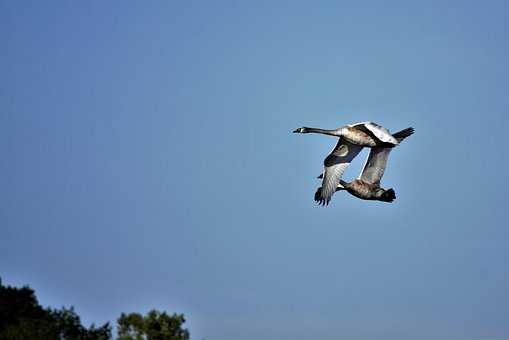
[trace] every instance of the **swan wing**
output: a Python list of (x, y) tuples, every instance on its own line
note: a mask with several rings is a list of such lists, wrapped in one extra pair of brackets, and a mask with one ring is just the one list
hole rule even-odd
[(372, 147), (365, 163), (362, 171), (358, 179), (370, 184), (380, 185), (381, 178), (383, 177), (387, 164), (388, 158), (392, 148)]
[(337, 144), (328, 156), (324, 159), (324, 167), (322, 184), (322, 188), (315, 198), (316, 201), (324, 205), (329, 203), (339, 184), (342, 175), (351, 162), (358, 154), (362, 150), (363, 146), (352, 144), (341, 138), (340, 138)]
[(359, 129), (369, 133), (373, 135), (382, 142), (388, 143), (396, 145), (398, 144), (398, 140), (394, 136), (390, 134), (389, 130), (375, 123), (371, 122), (364, 122), (355, 124), (349, 126)]
[[(389, 155), (392, 149), (393, 148), (373, 147), (371, 149), (360, 176), (358, 178), (367, 183), (379, 185), (382, 178), (387, 165)], [(410, 136), (414, 133), (414, 129), (410, 127), (402, 130), (394, 134), (393, 137), (400, 143), (405, 139)]]

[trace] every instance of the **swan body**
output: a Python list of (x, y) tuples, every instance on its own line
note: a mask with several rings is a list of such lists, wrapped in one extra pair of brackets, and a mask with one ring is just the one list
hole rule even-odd
[(345, 190), (352, 195), (361, 199), (366, 200), (375, 200), (387, 202), (391, 202), (396, 199), (395, 191), (392, 188), (388, 189), (381, 188), (379, 185), (373, 184), (357, 179), (349, 183), (341, 181), (340, 185), (344, 188), (342, 189), (338, 186), (337, 191), (342, 190)]
[[(377, 185), (368, 183), (358, 179), (356, 179), (350, 183), (340, 180), (340, 183), (336, 189), (336, 191), (345, 190), (350, 194), (358, 198), (365, 200), (374, 200), (386, 202), (391, 202), (396, 199), (395, 191), (391, 188), (392, 189), (384, 189)], [(322, 187), (319, 187), (315, 194), (315, 200), (320, 204), (324, 203), (321, 199), (321, 195)]]

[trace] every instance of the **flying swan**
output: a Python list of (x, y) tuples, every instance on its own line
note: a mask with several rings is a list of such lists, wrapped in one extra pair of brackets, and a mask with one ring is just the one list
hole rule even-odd
[(386, 128), (372, 122), (363, 122), (344, 126), (336, 129), (330, 130), (316, 128), (304, 127), (298, 128), (293, 131), (295, 133), (318, 133), (338, 137), (342, 137), (344, 141), (355, 145), (369, 147), (381, 146), (386, 147), (393, 147), (399, 144), (397, 140)]
[[(324, 167), (322, 185), (317, 191), (315, 195), (315, 200), (323, 205), (328, 205), (333, 195), (338, 187), (347, 190), (351, 187), (351, 191), (363, 196), (367, 196), (354, 189), (355, 185), (342, 186), (341, 179), (344, 172), (351, 162), (359, 153), (363, 147), (367, 147), (381, 149), (390, 149), (398, 145), (400, 141), (413, 133), (413, 128), (409, 128), (401, 131), (392, 136), (386, 128), (372, 122), (364, 122), (344, 126), (333, 130), (304, 127), (299, 128), (293, 131), (295, 133), (316, 133), (340, 137), (337, 144), (324, 161)], [(391, 194), (388, 189), (384, 197), (389, 197)], [(378, 156), (373, 155), (373, 160)], [(368, 187), (363, 186), (364, 189)]]

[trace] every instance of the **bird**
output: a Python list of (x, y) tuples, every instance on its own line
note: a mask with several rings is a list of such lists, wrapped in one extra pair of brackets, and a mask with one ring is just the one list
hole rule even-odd
[[(349, 183), (339, 179), (339, 184), (334, 191), (345, 190), (352, 195), (364, 200), (375, 200), (392, 203), (396, 198), (394, 188), (385, 189), (380, 186), (380, 182), (386, 169), (388, 158), (392, 148), (388, 147), (372, 147), (359, 178)], [(326, 170), (317, 178), (323, 178), (322, 186), (318, 188), (315, 194), (315, 201), (321, 205), (328, 204), (330, 200), (329, 193), (330, 189), (328, 186), (324, 190), (325, 175), (328, 172)], [(415, 129), (410, 127), (391, 135), (397, 140), (398, 144), (414, 133)]]
[(340, 183), (341, 177), (346, 169), (352, 161), (364, 147), (375, 148), (373, 147), (393, 148), (399, 144), (397, 138), (390, 134), (389, 130), (373, 122), (367, 121), (348, 125), (332, 130), (328, 130), (317, 128), (303, 127), (295, 129), (292, 133), (316, 133), (339, 137), (337, 144), (324, 161), (323, 179), (321, 189), (315, 193), (315, 200), (324, 205), (328, 205), (332, 197)]
[(330, 130), (306, 127), (301, 127), (294, 130), (293, 133), (318, 133), (343, 138), (344, 141), (356, 145), (368, 147), (373, 147), (380, 146), (390, 148), (399, 144), (398, 140), (385, 128), (373, 122), (363, 122), (359, 123), (347, 125), (336, 129)]

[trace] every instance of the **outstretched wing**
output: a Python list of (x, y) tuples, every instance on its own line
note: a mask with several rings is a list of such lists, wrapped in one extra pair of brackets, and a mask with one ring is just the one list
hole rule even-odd
[(330, 154), (324, 159), (324, 170), (321, 190), (315, 196), (315, 200), (321, 204), (324, 205), (329, 203), (337, 187), (344, 172), (352, 160), (356, 157), (363, 147), (358, 145), (352, 144), (341, 138), (340, 138), (337, 144)]
[[(375, 148), (371, 148), (370, 152), (359, 178), (363, 181), (370, 184), (380, 185), (381, 178), (383, 177), (387, 164), (388, 158), (392, 148), (373, 147)], [(399, 143), (414, 133), (414, 128), (408, 128), (395, 133), (393, 136)]]
[(372, 184), (379, 185), (385, 171), (387, 163), (388, 157), (392, 149), (392, 148), (373, 147), (371, 149), (360, 176), (359, 175), (359, 179), (367, 183)]
[(394, 145), (398, 145), (398, 140), (394, 136), (390, 134), (389, 130), (375, 123), (371, 122), (364, 122), (351, 125), (350, 126), (363, 131), (369, 134), (371, 134), (382, 142), (389, 143)]

